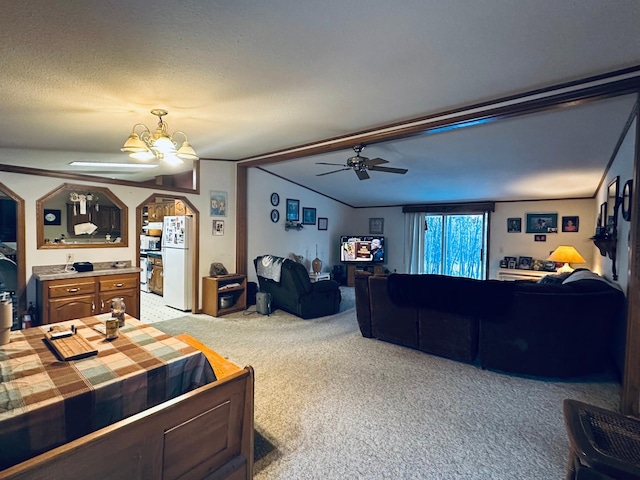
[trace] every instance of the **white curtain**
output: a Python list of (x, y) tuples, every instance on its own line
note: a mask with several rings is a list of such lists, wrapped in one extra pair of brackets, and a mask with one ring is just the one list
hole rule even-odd
[(421, 274), (424, 270), (424, 249), (425, 227), (425, 212), (413, 212), (411, 213), (405, 213), (404, 219), (405, 223), (405, 228), (404, 263), (407, 267), (409, 274)]

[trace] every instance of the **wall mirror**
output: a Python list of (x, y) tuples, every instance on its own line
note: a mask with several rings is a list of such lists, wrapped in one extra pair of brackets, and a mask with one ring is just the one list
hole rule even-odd
[(619, 176), (616, 176), (609, 184), (607, 193), (606, 226), (607, 232), (611, 235), (615, 234), (617, 229), (617, 214), (619, 203), (618, 199), (619, 193)]
[(37, 225), (37, 249), (124, 247), (128, 246), (127, 217), (127, 207), (108, 188), (85, 185), (64, 184), (36, 201)]

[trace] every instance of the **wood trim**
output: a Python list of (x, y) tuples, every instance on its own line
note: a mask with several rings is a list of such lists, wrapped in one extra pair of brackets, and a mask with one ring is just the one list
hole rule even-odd
[(247, 241), (248, 233), (248, 207), (247, 203), (248, 191), (248, 170), (246, 166), (238, 164), (236, 170), (236, 273), (247, 275), (248, 271), (248, 245)]
[(164, 190), (183, 193), (194, 193), (198, 194), (200, 190), (200, 160), (195, 160), (193, 169), (194, 185), (193, 189), (179, 187), (158, 185), (151, 182), (140, 182), (116, 179), (83, 174), (71, 173), (66, 172), (18, 166), (14, 165), (0, 164), (0, 171), (29, 175), (34, 175), (42, 177), (60, 178), (75, 181), (82, 181), (106, 184), (119, 185), (132, 187)]
[[(129, 232), (128, 223), (128, 206), (123, 202), (112, 192), (107, 188), (94, 185), (86, 185), (65, 183), (36, 200), (36, 213), (37, 249), (106, 248), (111, 248), (128, 247)], [(121, 243), (75, 244), (44, 244), (44, 220), (43, 215), (46, 202), (63, 191), (71, 191), (76, 190), (98, 192), (109, 197), (110, 200), (120, 209), (121, 239)]]
[(402, 210), (405, 213), (419, 212), (432, 213), (482, 213), (495, 211), (495, 202), (474, 202), (470, 203), (445, 203), (433, 204), (411, 205), (404, 206)]
[[(259, 166), (297, 158), (347, 149), (359, 144), (373, 144), (453, 129), (515, 117), (527, 114), (574, 106), (636, 92), (640, 89), (640, 76), (614, 79), (625, 75), (636, 74), (640, 71), (640, 65), (630, 68), (580, 80), (495, 99), (459, 108), (447, 110), (430, 115), (327, 139), (286, 149), (245, 158), (239, 161), (245, 166)], [(595, 82), (603, 82), (595, 85), (591, 85)]]
[[(627, 298), (625, 363), (621, 396), (621, 412), (626, 415), (640, 416), (640, 211), (637, 193), (638, 189), (636, 186), (640, 185), (640, 119), (636, 108), (636, 122), (633, 176), (634, 193), (635, 197), (630, 205), (631, 211), (629, 252), (629, 269)], [(640, 101), (640, 93), (637, 100), (636, 107)]]
[(18, 274), (16, 296), (18, 300), (18, 316), (26, 311), (26, 258), (25, 240), (26, 236), (25, 231), (25, 201), (17, 194), (0, 182), (0, 191), (1, 191), (16, 202), (16, 224), (17, 276)]
[[(187, 197), (174, 195), (167, 193), (160, 193), (156, 192), (148, 197), (136, 207), (136, 239), (142, 231), (142, 219), (144, 206), (148, 204), (156, 202), (156, 197), (160, 197), (164, 199), (180, 200), (184, 202), (187, 207), (187, 212), (194, 215), (194, 219), (195, 251), (193, 255), (191, 272), (193, 285), (192, 288), (192, 313), (200, 313), (201, 309), (199, 299), (200, 286), (199, 275), (200, 225), (200, 214), (198, 210)], [(140, 242), (136, 240), (136, 265), (141, 268), (140, 261)]]

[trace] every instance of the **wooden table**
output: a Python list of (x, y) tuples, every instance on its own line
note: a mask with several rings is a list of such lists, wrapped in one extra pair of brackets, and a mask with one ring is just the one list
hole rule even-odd
[(110, 314), (59, 322), (57, 326), (76, 327), (77, 335), (81, 335), (99, 351), (97, 355), (74, 361), (61, 361), (42, 339), (50, 325), (11, 332), (10, 343), (0, 347), (0, 470), (75, 439), (206, 384), (216, 380), (213, 370), (202, 352), (191, 346), (127, 315), (125, 327), (121, 329), (118, 339), (108, 341), (96, 329)]

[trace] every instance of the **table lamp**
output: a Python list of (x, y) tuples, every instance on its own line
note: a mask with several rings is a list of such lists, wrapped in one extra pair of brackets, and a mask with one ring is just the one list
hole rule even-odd
[(574, 269), (568, 263), (586, 263), (585, 259), (581, 256), (579, 252), (572, 246), (567, 246), (561, 245), (555, 249), (547, 259), (549, 261), (559, 262), (563, 262), (565, 264), (556, 271), (562, 273), (569, 272), (567, 273), (573, 272)]

